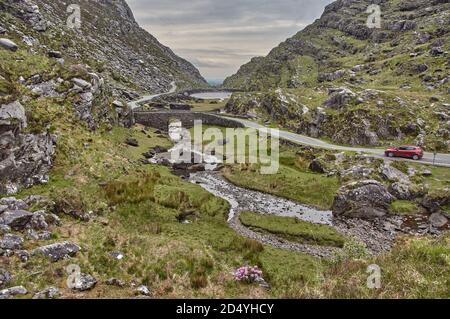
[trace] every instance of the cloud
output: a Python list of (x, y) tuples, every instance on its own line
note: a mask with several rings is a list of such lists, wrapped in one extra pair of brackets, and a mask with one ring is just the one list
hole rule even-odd
[(207, 0), (127, 0), (134, 13), (136, 19), (140, 25), (181, 56), (187, 59), (197, 66), (206, 78), (217, 79), (222, 79), (236, 72), (241, 65), (249, 61), (252, 57), (265, 55), (274, 47), (312, 22), (320, 16), (324, 8), (331, 0)]

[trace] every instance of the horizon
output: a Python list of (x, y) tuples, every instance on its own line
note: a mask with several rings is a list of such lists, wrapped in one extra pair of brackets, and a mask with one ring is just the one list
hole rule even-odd
[(239, 7), (235, 0), (224, 3), (212, 0), (194, 0), (188, 3), (178, 0), (127, 0), (139, 25), (154, 36), (163, 44), (171, 48), (176, 54), (192, 63), (209, 83), (216, 83), (221, 82), (238, 71), (241, 66), (247, 63), (254, 57), (267, 55), (271, 50), (282, 42), (291, 37), (319, 18), (327, 4), (334, 0), (282, 0), (276, 3), (265, 0), (249, 0), (239, 1)]

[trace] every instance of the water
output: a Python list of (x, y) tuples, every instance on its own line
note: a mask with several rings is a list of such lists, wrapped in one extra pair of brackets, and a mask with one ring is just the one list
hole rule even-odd
[(237, 213), (244, 211), (251, 211), (263, 214), (270, 214), (285, 217), (294, 217), (304, 221), (319, 224), (331, 225), (333, 217), (331, 211), (322, 211), (285, 199), (261, 192), (250, 190), (236, 186), (226, 180), (215, 170), (222, 160), (213, 156), (204, 154), (198, 151), (192, 149), (189, 132), (183, 128), (181, 122), (175, 122), (170, 124), (169, 129), (169, 136), (176, 145), (167, 153), (163, 154), (159, 154), (152, 160), (156, 163), (160, 162), (165, 159), (175, 164), (177, 156), (173, 156), (173, 154), (194, 154), (203, 157), (206, 171), (193, 174), (190, 174), (189, 180), (193, 183), (198, 184), (206, 190), (214, 195), (222, 198), (230, 203), (231, 207), (229, 215), (229, 220), (233, 219)]
[(191, 97), (199, 99), (210, 100), (223, 100), (228, 99), (231, 97), (232, 93), (230, 92), (216, 91), (218, 92), (207, 92), (192, 94)]
[(289, 200), (264, 193), (250, 190), (239, 187), (225, 180), (218, 172), (205, 172), (191, 174), (190, 181), (199, 185), (209, 192), (228, 201), (231, 206), (229, 220), (233, 219), (236, 213), (245, 211), (249, 211), (285, 217), (294, 217), (300, 220), (317, 224), (332, 225), (333, 216), (331, 211), (322, 211)]

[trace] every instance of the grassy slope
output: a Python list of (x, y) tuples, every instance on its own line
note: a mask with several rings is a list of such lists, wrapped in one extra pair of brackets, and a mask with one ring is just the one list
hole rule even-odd
[(268, 232), (289, 240), (302, 243), (309, 243), (317, 245), (326, 246), (343, 247), (346, 240), (342, 235), (337, 232), (331, 226), (313, 224), (301, 221), (295, 218), (281, 217), (270, 215), (263, 215), (251, 212), (244, 212), (239, 217), (242, 224), (250, 228), (259, 232)]
[[(408, 245), (401, 244), (393, 253), (376, 260), (369, 258), (356, 262), (348, 261), (333, 265), (308, 256), (266, 247), (238, 236), (229, 228), (225, 220), (229, 204), (212, 196), (198, 186), (187, 183), (172, 175), (166, 168), (140, 165), (137, 160), (140, 152), (155, 145), (169, 145), (152, 131), (144, 135), (139, 127), (130, 131), (119, 128), (109, 132), (101, 128), (96, 132), (89, 131), (73, 116), (71, 99), (36, 99), (24, 105), (30, 117), (30, 130), (39, 130), (50, 122), (52, 132), (58, 136), (58, 149), (49, 184), (36, 186), (22, 191), (18, 197), (34, 194), (46, 195), (59, 204), (63, 198), (72, 206), (94, 211), (100, 218), (87, 223), (77, 221), (62, 215), (62, 226), (51, 228), (53, 239), (48, 242), (27, 241), (24, 248), (30, 250), (37, 246), (65, 240), (70, 240), (81, 245), (82, 251), (74, 258), (53, 263), (35, 256), (23, 264), (16, 258), (0, 258), (0, 266), (14, 274), (12, 285), (24, 285), (31, 292), (50, 286), (62, 288), (64, 297), (131, 297), (134, 291), (129, 287), (123, 289), (106, 286), (103, 282), (113, 276), (124, 280), (149, 284), (157, 298), (176, 297), (301, 297), (321, 296), (340, 297), (352, 296), (415, 297), (425, 296), (448, 297), (449, 238), (436, 242), (427, 239), (408, 241)], [(74, 295), (66, 287), (67, 275), (64, 268), (70, 264), (79, 264), (83, 272), (88, 272), (101, 281), (90, 293)], [(230, 274), (235, 268), (247, 264), (258, 264), (264, 272), (273, 289), (266, 291), (254, 286), (241, 285), (234, 282)], [(377, 261), (387, 274), (383, 291), (364, 291), (366, 276), (363, 267)], [(30, 56), (25, 56), (29, 73), (42, 72), (46, 77), (47, 58), (34, 59)], [(15, 84), (20, 71), (21, 63), (6, 64), (16, 59), (4, 59), (0, 60)], [(192, 224), (180, 224), (175, 217), (187, 210), (196, 211)], [(322, 176), (313, 174), (298, 174), (295, 186), (311, 183)], [(303, 166), (292, 156), (284, 156), (284, 166), (292, 170)], [(142, 148), (132, 148), (122, 143), (128, 136), (139, 140)], [(125, 258), (119, 261), (109, 256), (114, 250), (125, 253)], [(398, 265), (413, 277), (397, 275)], [(310, 201), (319, 203), (321, 194)], [(16, 87), (17, 91), (24, 95), (23, 87)]]
[(329, 209), (333, 203), (334, 196), (340, 185), (339, 180), (335, 177), (327, 177), (323, 175), (310, 172), (299, 159), (292, 150), (287, 150), (281, 151), (280, 158), (280, 168), (278, 173), (273, 175), (263, 175), (255, 168), (251, 166), (240, 166), (228, 167), (224, 172), (224, 176), (233, 183), (239, 186), (265, 192), (300, 202), (304, 204), (311, 205), (324, 209)]

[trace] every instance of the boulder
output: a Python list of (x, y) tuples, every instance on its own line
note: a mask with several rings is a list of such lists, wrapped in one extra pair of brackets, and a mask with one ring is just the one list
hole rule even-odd
[(323, 174), (328, 172), (327, 166), (324, 160), (323, 159), (315, 158), (311, 163), (309, 167), (309, 169), (313, 172), (319, 173)]
[(12, 197), (6, 197), (8, 198), (4, 198), (0, 199), (0, 206), (3, 206), (7, 208), (2, 211), (6, 211), (7, 209), (12, 210), (26, 210), (28, 209), (28, 205), (25, 201), (21, 200), (17, 200), (16, 198)]
[(33, 255), (42, 254), (50, 259), (54, 262), (71, 257), (76, 255), (80, 249), (78, 245), (65, 241), (67, 242), (57, 243), (37, 248), (33, 251)]
[(27, 120), (24, 107), (18, 102), (16, 101), (11, 103), (2, 105), (0, 107), (0, 125), (8, 125), (10, 126), (19, 124), (19, 128), (27, 128)]
[(122, 288), (126, 286), (125, 282), (116, 278), (111, 278), (106, 281), (106, 284), (110, 286), (114, 286)]
[(448, 218), (443, 215), (439, 213), (434, 213), (429, 217), (429, 221), (432, 226), (436, 228), (440, 228), (444, 226), (448, 223)]
[(389, 188), (389, 192), (398, 199), (401, 200), (409, 200), (413, 198), (413, 197), (410, 190), (410, 184), (401, 182), (397, 182), (392, 184)]
[(72, 284), (70, 288), (77, 291), (87, 291), (93, 289), (97, 283), (97, 280), (92, 276), (88, 274), (82, 273), (77, 276), (75, 280)]
[(33, 295), (32, 299), (57, 299), (60, 295), (60, 290), (57, 288), (53, 287), (49, 287), (45, 289), (41, 291), (40, 291)]
[(50, 58), (54, 58), (58, 59), (62, 58), (62, 53), (59, 51), (50, 51), (49, 50), (48, 55)]
[(83, 89), (90, 89), (92, 87), (91, 83), (88, 82), (82, 79), (78, 78), (73, 78), (72, 81), (74, 84)]
[(329, 98), (325, 101), (324, 106), (327, 107), (335, 109), (339, 109), (343, 107), (352, 102), (355, 102), (357, 99), (357, 95), (353, 92), (350, 90), (346, 88), (338, 88), (336, 89), (330, 89), (330, 94)]
[(125, 142), (128, 145), (135, 147), (139, 147), (139, 143), (136, 139), (132, 138), (127, 138)]
[(371, 219), (385, 216), (389, 211), (390, 205), (394, 199), (385, 186), (379, 182), (374, 180), (364, 180), (347, 184), (340, 189), (335, 197), (332, 209), (333, 215), (337, 217), (341, 216), (355, 218)]
[(49, 226), (48, 225), (46, 221), (46, 217), (43, 212), (38, 212), (34, 213), (28, 225), (27, 226), (32, 229), (35, 230), (47, 230)]
[(388, 163), (384, 163), (380, 168), (380, 175), (385, 179), (391, 182), (400, 182), (398, 181), (408, 182), (409, 180), (408, 176), (399, 170), (393, 167)]
[(0, 241), (0, 247), (1, 249), (10, 250), (18, 250), (22, 248), (22, 245), (24, 241), (23, 238), (16, 235), (10, 234), (5, 234)]
[(139, 286), (136, 290), (137, 294), (146, 296), (150, 296), (151, 295), (151, 291), (150, 290), (147, 286), (143, 285)]
[(27, 225), (30, 221), (33, 216), (33, 214), (27, 211), (21, 210), (7, 210), (0, 215), (0, 224), (3, 224), (8, 226), (15, 230), (23, 230)]
[(17, 51), (18, 47), (14, 42), (8, 39), (4, 38), (0, 38), (0, 47), (14, 52)]
[(9, 299), (18, 295), (25, 295), (28, 293), (27, 289), (22, 286), (15, 286), (17, 287), (13, 287), (2, 290), (0, 290), (0, 299)]
[(3, 269), (0, 269), (0, 289), (4, 287), (10, 282), (12, 278), (11, 274), (7, 271)]

